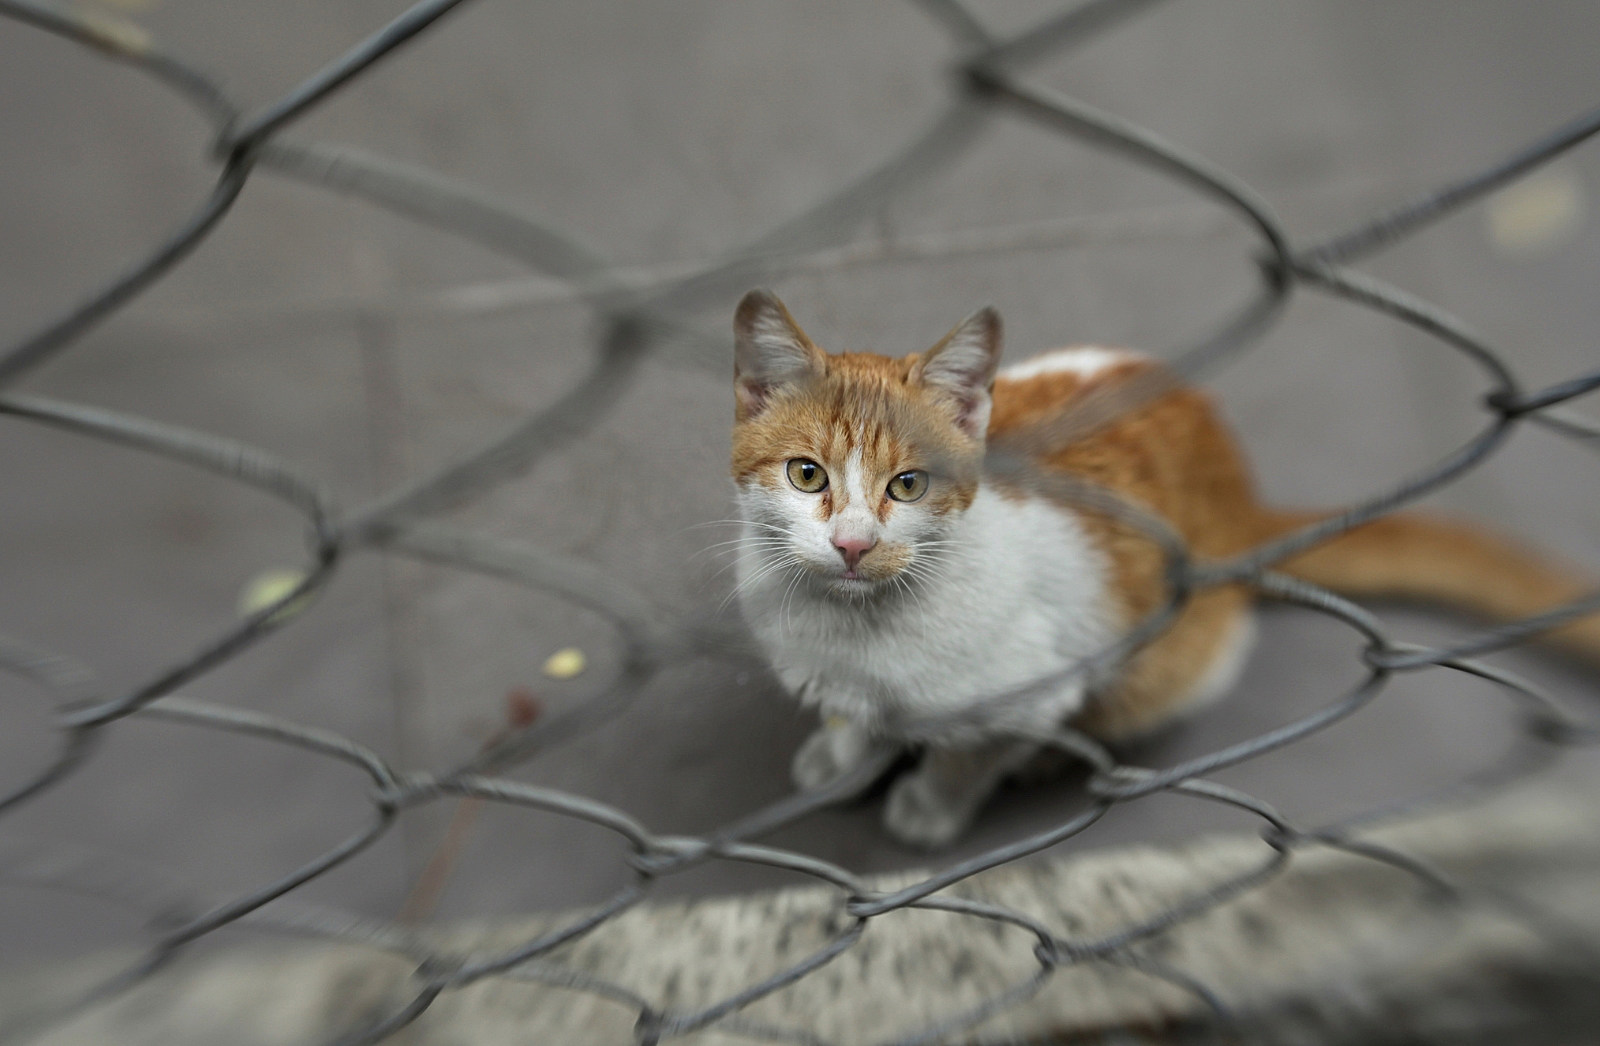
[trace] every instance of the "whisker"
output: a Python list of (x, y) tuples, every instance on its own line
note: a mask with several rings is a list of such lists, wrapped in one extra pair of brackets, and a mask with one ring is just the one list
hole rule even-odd
[(893, 579), (905, 593), (917, 611), (921, 621), (924, 645), (928, 644), (928, 614), (926, 608), (903, 572), (895, 575)]
[(713, 581), (725, 573), (739, 566), (740, 560), (735, 559), (729, 562), (722, 564), (711, 576), (707, 581)]
[(789, 544), (788, 539), (768, 536), (746, 537), (718, 543), (706, 547), (693, 554), (694, 558), (714, 554), (719, 556), (726, 555), (746, 549), (767, 550), (784, 548)]
[(797, 586), (805, 575), (805, 568), (803, 562), (799, 562), (796, 568), (795, 575), (791, 580), (784, 596), (781, 606), (783, 629), (786, 633), (791, 631), (789, 611), (791, 601)]
[(693, 524), (683, 528), (680, 533), (685, 531), (723, 525), (735, 525), (757, 527), (784, 532), (788, 529), (779, 525), (757, 520), (739, 519), (720, 519)]
[(739, 583), (719, 605), (719, 611), (742, 592), (768, 577), (776, 571), (797, 564), (804, 570), (804, 560), (792, 552), (785, 556), (776, 558), (762, 565), (756, 572)]
[(743, 580), (732, 589), (719, 605), (718, 609), (719, 613), (742, 592), (751, 587), (774, 571), (787, 565), (782, 559), (771, 563), (765, 564), (753, 574)]

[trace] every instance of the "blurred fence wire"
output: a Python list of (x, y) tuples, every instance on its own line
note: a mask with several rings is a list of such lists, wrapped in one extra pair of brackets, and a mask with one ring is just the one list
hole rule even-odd
[[(1293, 243), (1261, 195), (1222, 168), (1145, 129), (1026, 80), (1028, 67), (1076, 47), (1154, 0), (1089, 0), (1012, 37), (998, 37), (960, 0), (919, 0), (960, 54), (945, 110), (890, 159), (766, 234), (696, 271), (625, 275), (554, 227), (467, 185), (389, 159), (288, 137), (297, 120), (418, 34), (432, 31), (462, 0), (423, 0), (262, 110), (246, 113), (200, 68), (163, 51), (135, 24), (40, 0), (0, 0), (0, 14), (80, 44), (155, 78), (199, 111), (214, 129), (215, 186), (189, 218), (134, 268), (0, 356), (0, 383), (11, 383), (61, 352), (171, 269), (224, 219), (244, 184), (259, 173), (282, 175), (367, 200), (514, 258), (585, 299), (600, 321), (588, 371), (554, 402), (459, 461), (344, 512), (312, 474), (248, 445), (127, 414), (30, 395), (0, 394), (0, 413), (194, 465), (282, 500), (306, 517), (310, 544), (304, 579), (269, 605), (223, 628), (202, 648), (125, 692), (103, 693), (86, 667), (18, 640), (0, 639), (0, 667), (55, 694), (59, 750), (46, 770), (0, 800), (2, 816), (92, 760), (105, 728), (128, 716), (262, 738), (356, 766), (371, 780), (371, 823), (297, 870), (214, 906), (175, 896), (159, 874), (112, 876), (88, 859), (30, 854), (3, 861), (6, 877), (117, 896), (155, 915), (161, 938), (146, 956), (73, 1003), (84, 1007), (138, 984), (196, 940), (230, 924), (306, 933), (399, 953), (416, 960), (414, 995), (390, 1015), (342, 1034), (338, 1043), (375, 1043), (414, 1020), (439, 996), (488, 977), (521, 977), (602, 996), (638, 1009), (637, 1040), (650, 1044), (708, 1027), (757, 1040), (817, 1042), (808, 1028), (771, 1027), (738, 1011), (813, 972), (853, 946), (875, 916), (912, 906), (1022, 927), (1036, 939), (1037, 974), (976, 1007), (905, 1030), (901, 1042), (934, 1041), (1026, 1001), (1068, 965), (1104, 962), (1138, 970), (1194, 993), (1225, 1022), (1228, 1010), (1207, 986), (1140, 953), (1135, 946), (1274, 877), (1305, 847), (1334, 847), (1402, 869), (1448, 893), (1454, 886), (1404, 854), (1356, 837), (1357, 829), (1414, 812), (1431, 800), (1400, 802), (1336, 824), (1293, 825), (1263, 800), (1207, 780), (1205, 775), (1301, 740), (1371, 703), (1398, 674), (1429, 668), (1491, 679), (1523, 710), (1521, 743), (1502, 766), (1486, 768), (1447, 795), (1495, 788), (1600, 735), (1525, 681), (1473, 659), (1600, 608), (1600, 595), (1433, 650), (1398, 643), (1361, 606), (1270, 571), (1274, 561), (1429, 494), (1485, 461), (1524, 422), (1594, 445), (1600, 427), (1560, 406), (1600, 386), (1600, 369), (1541, 388), (1525, 389), (1500, 353), (1450, 313), (1350, 267), (1514, 180), (1600, 130), (1597, 110), (1498, 160), (1322, 243)], [(1166, 175), (1228, 210), (1259, 238), (1257, 292), (1192, 343), (1170, 352), (1167, 377), (1117, 385), (1064, 418), (1045, 438), (1078, 437), (1166, 389), (1162, 381), (1193, 378), (1249, 349), (1300, 290), (1346, 298), (1425, 332), (1468, 357), (1484, 373), (1483, 428), (1437, 464), (1337, 515), (1222, 564), (1192, 565), (1158, 519), (1078, 490), (1167, 550), (1170, 600), (1104, 656), (1124, 657), (1158, 633), (1195, 590), (1235, 581), (1342, 621), (1365, 640), (1365, 680), (1337, 701), (1302, 719), (1222, 750), (1159, 770), (1123, 764), (1091, 739), (1065, 729), (1044, 739), (1089, 765), (1089, 808), (1045, 832), (1022, 838), (886, 894), (840, 865), (754, 841), (853, 790), (856, 780), (787, 799), (702, 838), (660, 835), (604, 802), (495, 775), (617, 714), (663, 667), (724, 649), (729, 638), (707, 624), (668, 617), (624, 580), (557, 553), (429, 522), (583, 437), (616, 403), (641, 362), (676, 340), (705, 341), (692, 321), (760, 280), (839, 248), (890, 197), (943, 171), (1002, 115), (1041, 125)], [(601, 698), (515, 730), (465, 765), (430, 771), (399, 769), (377, 752), (318, 727), (171, 695), (296, 617), (351, 554), (375, 550), (506, 578), (588, 607), (616, 627), (626, 652), (615, 679)], [(402, 925), (310, 914), (270, 903), (350, 859), (391, 829), (399, 814), (452, 796), (546, 811), (609, 828), (630, 844), (634, 882), (593, 911), (504, 953), (442, 952)], [(560, 966), (558, 949), (648, 896), (652, 883), (711, 859), (762, 864), (801, 873), (838, 888), (838, 931), (820, 950), (736, 994), (693, 1012), (666, 1008), (633, 989)], [(1120, 805), (1160, 792), (1229, 805), (1262, 818), (1264, 846), (1259, 865), (1221, 881), (1195, 883), (1191, 895), (1151, 918), (1098, 938), (1067, 937), (1021, 912), (950, 895), (948, 887), (1071, 838)]]

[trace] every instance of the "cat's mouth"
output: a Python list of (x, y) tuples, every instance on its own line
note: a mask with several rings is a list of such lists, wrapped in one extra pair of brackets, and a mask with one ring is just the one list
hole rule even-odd
[(873, 565), (863, 563), (848, 567), (836, 563), (824, 567), (820, 564), (810, 564), (813, 576), (828, 590), (837, 593), (862, 593), (876, 588), (888, 578), (885, 572)]
[(896, 571), (858, 567), (827, 575), (828, 588), (834, 593), (841, 595), (859, 596), (880, 590), (893, 576)]
[(833, 592), (843, 595), (859, 595), (871, 592), (879, 588), (881, 579), (873, 579), (854, 571), (849, 571), (834, 577), (830, 586)]
[(831, 590), (841, 594), (859, 595), (879, 589), (897, 575), (903, 568), (908, 557), (907, 550), (897, 545), (881, 545), (868, 556), (863, 557), (854, 564), (841, 564), (836, 561), (829, 570), (821, 571)]

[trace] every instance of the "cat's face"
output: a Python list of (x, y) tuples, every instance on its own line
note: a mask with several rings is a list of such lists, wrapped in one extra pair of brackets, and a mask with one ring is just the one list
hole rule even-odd
[(989, 391), (1000, 350), (999, 320), (991, 309), (973, 315), (927, 353), (895, 358), (863, 354), (827, 355), (810, 342), (775, 296), (755, 290), (742, 301), (735, 319), (737, 404), (731, 465), (745, 519), (755, 525), (750, 550), (778, 573), (837, 595), (866, 595), (913, 581), (940, 557), (946, 535), (975, 496), (989, 410)]

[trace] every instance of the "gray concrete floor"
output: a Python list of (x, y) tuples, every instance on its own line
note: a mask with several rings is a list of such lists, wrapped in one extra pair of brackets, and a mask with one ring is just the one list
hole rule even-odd
[[(950, 54), (942, 36), (911, 5), (691, 0), (660, 4), (471, 4), (304, 122), (301, 136), (355, 144), (472, 182), (552, 219), (621, 264), (662, 265), (705, 259), (774, 224), (888, 154), (940, 106)], [(569, 301), (480, 310), (429, 307), (432, 293), (524, 278), (506, 261), (369, 207), (261, 174), (195, 257), (23, 387), (242, 438), (304, 465), (354, 502), (451, 459), (561, 392), (587, 359), (588, 316)], [(1600, 102), (1594, 59), (1600, 11), (1593, 3), (1196, 1), (1162, 6), (1036, 74), (1040, 80), (1169, 135), (1255, 184), (1300, 236), (1340, 229), (1431, 182), (1470, 170)], [(775, 285), (823, 345), (910, 352), (985, 301), (1007, 316), (1013, 356), (1072, 340), (1163, 348), (1201, 333), (1252, 285), (1251, 242), (1225, 216), (1158, 176), (1004, 118), (962, 162), (887, 207), (863, 237), (917, 235), (1107, 215), (1111, 232), (1085, 244), (846, 267), (782, 278)], [(83, 658), (115, 689), (189, 652), (229, 618), (249, 578), (300, 557), (300, 522), (267, 500), (179, 466), (0, 418), (0, 631)], [(555, 708), (580, 705), (603, 687), (615, 646), (601, 624), (554, 600), (479, 577), (369, 558), (352, 561), (314, 612), (184, 692), (337, 730), (410, 767), (440, 767), (475, 750), (496, 727), (507, 691), (529, 686)], [(0, 345), (20, 337), (146, 249), (207, 191), (204, 128), (155, 85), (59, 41), (0, 21)], [(260, 742), (127, 721), (69, 782), (0, 822), (0, 839), (92, 845), (154, 863), (204, 891), (237, 892), (282, 874), (343, 836), (366, 812), (366, 784), (351, 772)], [(650, 366), (592, 437), (453, 518), (490, 534), (530, 539), (615, 571), (678, 612), (711, 611), (729, 587), (704, 548), (727, 534), (695, 525), (728, 516), (726, 356), (682, 352)], [(1438, 458), (1479, 423), (1477, 374), (1446, 348), (1352, 307), (1304, 295), (1264, 343), (1212, 379), (1276, 502), (1328, 506), (1381, 489)], [(526, 766), (521, 776), (614, 803), (660, 831), (702, 832), (785, 793), (787, 758), (809, 725), (760, 670), (706, 662), (668, 672), (621, 718)], [(1467, 317), (1534, 384), (1594, 367), (1600, 223), (1579, 221), (1520, 252), (1497, 247), (1481, 205), (1371, 263), (1374, 271)], [(1300, 818), (1331, 816), (1461, 776), (1510, 739), (1510, 717), (1489, 689), (1432, 673), (1399, 682), (1379, 705), (1314, 739), (1220, 775)], [(264, 103), (401, 8), (374, 0), (227, 5), (168, 0), (137, 15), (167, 47), (217, 72), (242, 101)], [(601, 831), (543, 814), (491, 809), (482, 814), (436, 915), (479, 917), (599, 900), (628, 878), (619, 847)], [(1354, 637), (1305, 613), (1267, 609), (1260, 649), (1235, 697), (1143, 754), (1161, 764), (1244, 737), (1332, 699), (1359, 676)], [(1594, 456), (1533, 431), (1434, 501), (1600, 566)], [(138, 920), (92, 900), (0, 885), (0, 961), (24, 965), (138, 937)], [(446, 807), (415, 814), (365, 856), (303, 888), (308, 900), (392, 916), (443, 832)], [(773, 840), (866, 871), (926, 863), (883, 838), (870, 804), (814, 817)], [(1122, 809), (1071, 846), (1096, 847), (1256, 826), (1173, 797), (1155, 797)], [(54, 748), (37, 696), (8, 681), (0, 708), (0, 787), (26, 778)], [(1008, 792), (958, 852), (971, 852), (1059, 819), (1081, 801), (1071, 781)], [(661, 892), (721, 892), (786, 881), (744, 866), (713, 865), (661, 884)], [(1594, 683), (1529, 654), (1503, 658), (1577, 702), (1593, 702)], [(1564, 158), (1552, 177), (1580, 202), (1600, 178), (1593, 146)], [(1022, 28), (1057, 5), (1019, 0), (978, 5), (999, 29)], [(544, 658), (570, 644), (589, 651), (592, 669), (570, 682), (543, 678)], [(1461, 625), (1407, 613), (1403, 634), (1436, 639)], [(704, 315), (707, 331), (722, 332), (736, 296)]]

